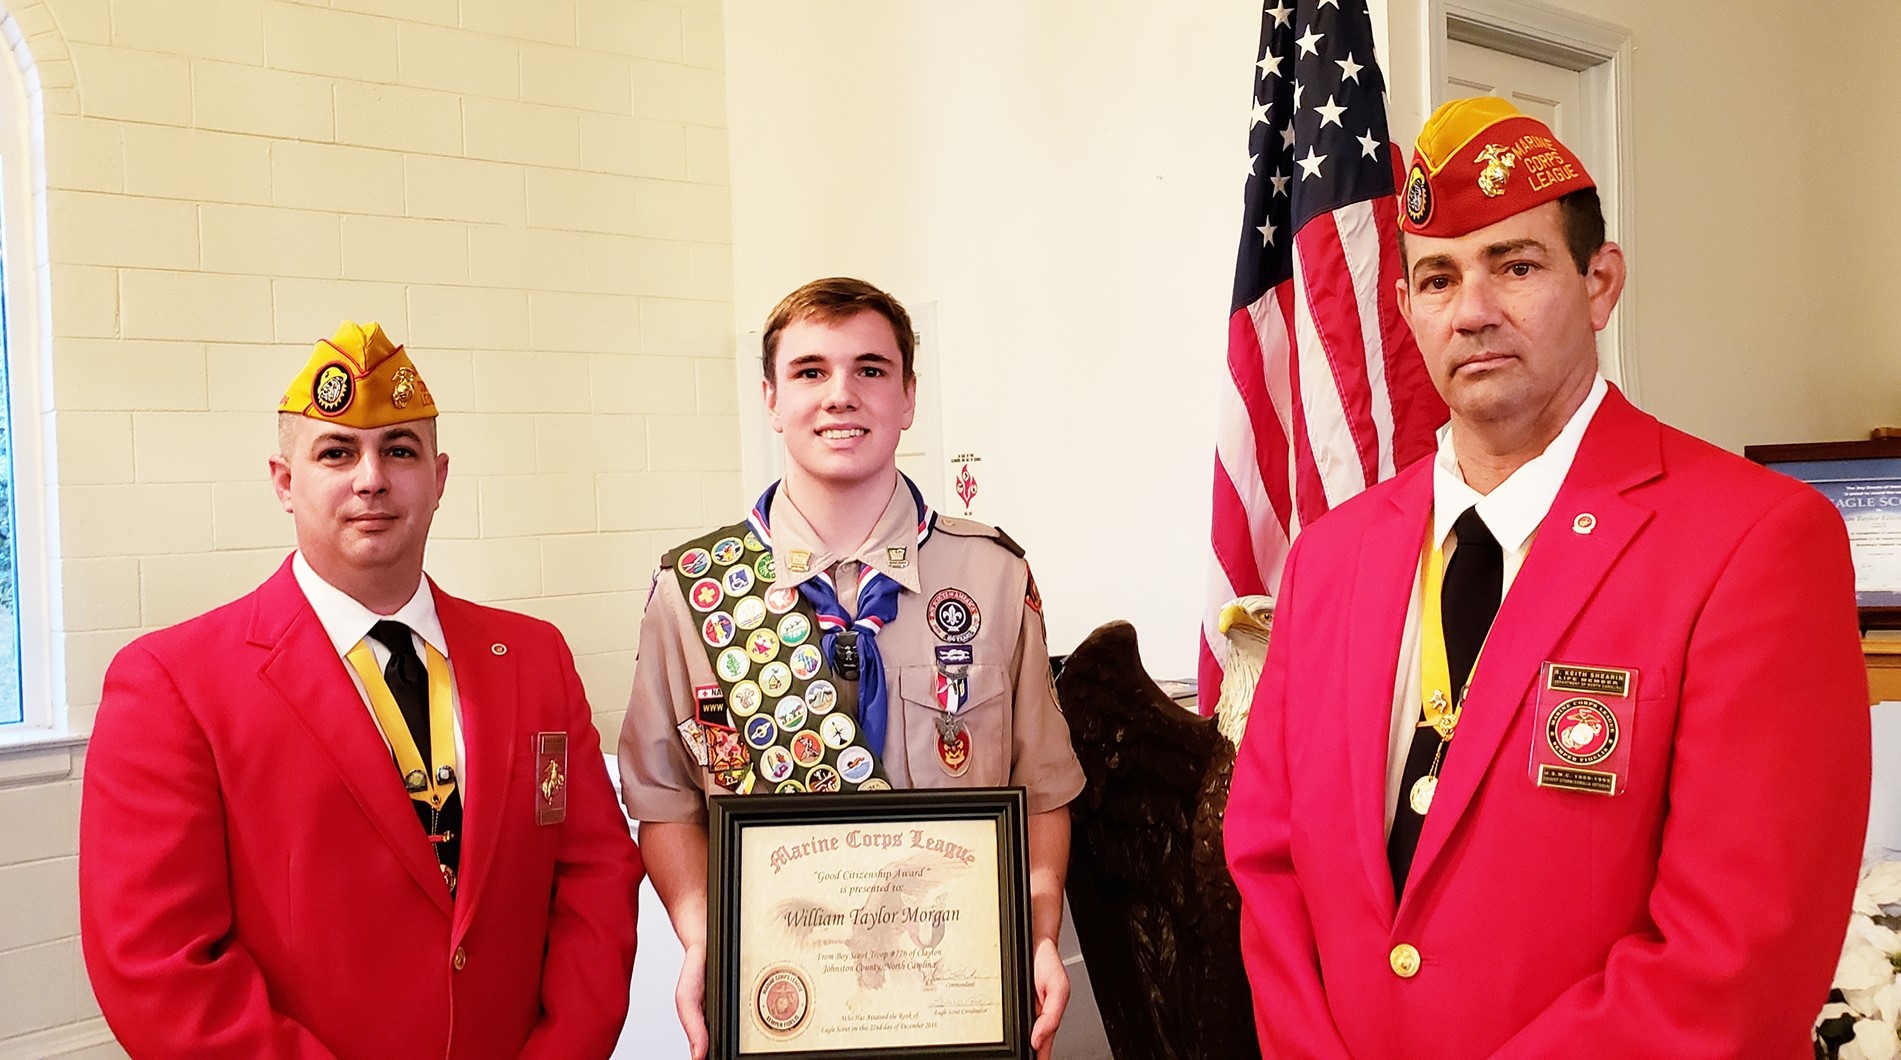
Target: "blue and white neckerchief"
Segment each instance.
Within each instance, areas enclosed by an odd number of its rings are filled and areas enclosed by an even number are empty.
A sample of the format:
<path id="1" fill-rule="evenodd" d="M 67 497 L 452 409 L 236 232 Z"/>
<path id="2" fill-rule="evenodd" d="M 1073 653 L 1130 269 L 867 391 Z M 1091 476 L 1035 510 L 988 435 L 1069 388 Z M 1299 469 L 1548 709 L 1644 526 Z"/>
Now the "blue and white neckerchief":
<path id="1" fill-rule="evenodd" d="M 815 609 L 822 636 L 821 647 L 834 669 L 840 668 L 835 648 L 839 634 L 849 628 L 856 631 L 861 668 L 858 722 L 868 747 L 882 756 L 887 728 L 888 698 L 886 677 L 877 645 L 877 634 L 896 617 L 902 585 L 880 569 L 861 563 L 857 618 L 848 615 L 840 602 L 830 570 L 819 572 L 799 585 L 800 592 Z M 769 523 L 770 505 L 781 483 L 775 480 L 758 499 L 747 520 L 754 534 L 769 551 L 773 546 Z M 918 515 L 917 553 L 934 530 L 937 517 L 913 482 L 900 472 L 899 477 L 913 498 Z"/>

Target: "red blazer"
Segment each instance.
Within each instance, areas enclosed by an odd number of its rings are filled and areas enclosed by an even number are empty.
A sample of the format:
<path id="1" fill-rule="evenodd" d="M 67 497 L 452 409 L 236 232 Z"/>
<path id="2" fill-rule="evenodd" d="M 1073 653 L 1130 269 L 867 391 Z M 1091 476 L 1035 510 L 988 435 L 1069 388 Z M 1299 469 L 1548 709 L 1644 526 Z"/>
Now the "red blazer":
<path id="1" fill-rule="evenodd" d="M 1243 899 L 1243 948 L 1267 1056 L 1384 1058 L 1809 1057 L 1808 1036 L 1840 953 L 1865 831 L 1870 775 L 1869 714 L 1844 522 L 1820 493 L 1660 424 L 1610 391 L 1500 611 L 1474 679 L 1401 903 L 1395 908 L 1383 824 L 1392 701 L 1402 629 L 1431 505 L 1431 465 L 1426 460 L 1332 512 L 1300 536 L 1286 567 L 1267 664 L 1236 768 L 1227 816 L 1227 855 Z M 1627 791 L 1612 798 L 1538 788 L 1528 777 L 1535 676 L 1543 660 L 1638 669 Z M 1404 942 L 1421 954 L 1416 976 L 1401 978 L 1388 958 Z M 1573 530 L 1581 513 L 1596 516 L 1589 534 Z"/>
<path id="2" fill-rule="evenodd" d="M 641 864 L 599 755 L 599 742 L 568 647 L 547 622 L 454 599 L 432 585 L 460 696 L 468 785 L 459 893 L 452 903 L 376 725 L 286 563 L 256 592 L 205 615 L 141 638 L 120 652 L 108 670 L 85 771 L 80 836 L 81 935 L 91 981 L 108 1023 L 132 1057 L 253 1058 L 606 1057 L 626 1016 Z M 534 735 L 565 731 L 569 737 L 568 808 L 563 824 L 536 824 Z"/>

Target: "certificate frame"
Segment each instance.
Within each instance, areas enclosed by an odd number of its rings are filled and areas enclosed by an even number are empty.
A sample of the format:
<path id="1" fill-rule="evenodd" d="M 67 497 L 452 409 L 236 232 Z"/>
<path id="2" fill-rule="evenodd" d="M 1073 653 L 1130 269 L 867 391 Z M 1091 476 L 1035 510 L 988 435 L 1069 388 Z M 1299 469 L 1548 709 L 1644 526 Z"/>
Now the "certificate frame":
<path id="1" fill-rule="evenodd" d="M 944 1058 L 948 1060 L 1029 1060 L 1031 966 L 1025 795 L 1022 788 L 972 789 L 716 796 L 709 800 L 708 845 L 708 928 L 705 1008 L 711 1060 L 851 1060 Z M 995 839 L 996 887 L 975 886 L 995 902 L 1002 1034 L 994 1040 L 953 1042 L 922 1040 L 913 1045 L 835 1046 L 818 1036 L 806 1047 L 742 1048 L 741 1020 L 753 992 L 741 979 L 742 922 L 749 917 L 771 916 L 764 903 L 779 896 L 763 879 L 767 866 L 747 864 L 742 852 L 748 841 L 783 833 L 789 838 L 814 826 L 864 826 L 908 830 L 944 823 L 990 825 Z"/>
<path id="2" fill-rule="evenodd" d="M 1847 490 L 1891 496 L 1901 495 L 1901 438 L 1885 437 L 1857 441 L 1753 445 L 1744 447 L 1744 457 L 1816 487 L 1849 517 L 1849 511 L 1843 507 Z M 1857 591 L 1859 621 L 1862 629 L 1901 629 L 1901 591 Z M 1891 515 L 1884 511 L 1879 518 L 1901 527 L 1901 506 Z M 1850 521 L 1851 542 L 1856 540 L 1856 525 Z M 1865 572 L 1857 570 L 1858 583 Z M 1857 513 L 1858 520 L 1868 513 Z"/>

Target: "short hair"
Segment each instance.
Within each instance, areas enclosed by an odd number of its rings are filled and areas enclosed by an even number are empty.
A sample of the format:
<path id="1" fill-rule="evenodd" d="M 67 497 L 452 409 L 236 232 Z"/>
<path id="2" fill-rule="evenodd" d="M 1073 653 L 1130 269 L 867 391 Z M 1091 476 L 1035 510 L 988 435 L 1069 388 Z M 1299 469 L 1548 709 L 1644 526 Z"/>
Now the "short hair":
<path id="1" fill-rule="evenodd" d="M 313 419 L 298 413 L 280 411 L 277 418 L 278 456 L 288 458 L 296 441 L 298 423 Z M 422 423 L 427 424 L 420 428 L 418 433 L 427 443 L 432 452 L 439 452 L 439 441 L 436 417 L 427 417 Z"/>
<path id="2" fill-rule="evenodd" d="M 862 280 L 846 277 L 830 277 L 809 282 L 783 298 L 768 316 L 762 340 L 762 367 L 765 380 L 770 384 L 775 382 L 776 355 L 779 338 L 788 325 L 805 320 L 835 323 L 864 312 L 876 312 L 891 325 L 901 354 L 902 378 L 906 383 L 914 379 L 915 336 L 909 315 L 901 303 L 888 293 Z"/>
<path id="3" fill-rule="evenodd" d="M 1560 223 L 1566 242 L 1566 248 L 1581 276 L 1588 272 L 1592 258 L 1606 242 L 1606 224 L 1599 195 L 1595 187 L 1587 187 L 1564 195 L 1555 200 L 1559 207 Z M 1403 267 L 1410 269 L 1410 256 L 1406 246 L 1406 233 L 1400 229 L 1398 235 Z"/>

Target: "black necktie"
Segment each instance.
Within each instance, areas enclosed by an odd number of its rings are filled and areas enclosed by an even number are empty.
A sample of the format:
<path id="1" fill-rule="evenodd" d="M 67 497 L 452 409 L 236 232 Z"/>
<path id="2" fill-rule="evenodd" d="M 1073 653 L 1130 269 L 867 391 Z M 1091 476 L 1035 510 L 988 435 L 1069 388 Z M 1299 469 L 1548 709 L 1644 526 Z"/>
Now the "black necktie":
<path id="1" fill-rule="evenodd" d="M 1503 576 L 1502 550 L 1474 507 L 1466 510 L 1454 524 L 1456 546 L 1446 568 L 1441 591 L 1441 615 L 1453 704 L 1460 704 L 1466 683 L 1501 602 Z M 1402 893 L 1425 818 L 1411 808 L 1410 794 L 1415 782 L 1429 774 L 1435 755 L 1440 756 L 1441 773 L 1451 746 L 1449 742 L 1441 754 L 1441 737 L 1430 725 L 1415 728 L 1402 776 L 1388 848 L 1396 898 Z"/>
<path id="2" fill-rule="evenodd" d="M 428 702 L 427 671 L 415 650 L 410 628 L 399 622 L 385 620 L 376 622 L 369 635 L 389 649 L 390 657 L 383 671 L 386 682 L 401 711 L 421 756 L 427 763 L 431 753 Z"/>

